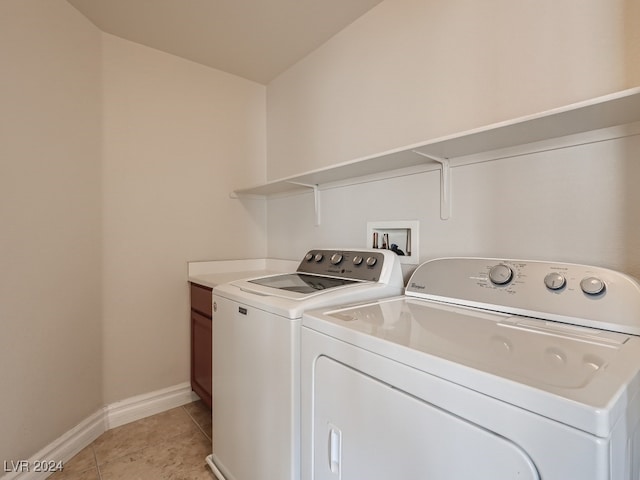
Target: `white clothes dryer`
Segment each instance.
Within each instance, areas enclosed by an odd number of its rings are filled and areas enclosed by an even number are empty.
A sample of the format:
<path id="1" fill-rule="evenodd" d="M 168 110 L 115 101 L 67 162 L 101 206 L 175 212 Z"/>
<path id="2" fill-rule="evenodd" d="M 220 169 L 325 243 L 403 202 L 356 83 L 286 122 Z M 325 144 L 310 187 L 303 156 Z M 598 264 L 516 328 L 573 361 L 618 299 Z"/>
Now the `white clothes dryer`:
<path id="1" fill-rule="evenodd" d="M 299 414 L 300 384 L 299 371 L 301 318 L 305 309 L 348 304 L 403 294 L 404 286 L 399 260 L 396 254 L 388 250 L 321 250 L 310 250 L 302 260 L 296 272 L 236 281 L 216 287 L 213 292 L 213 454 L 206 459 L 217 477 L 228 480 L 298 480 L 300 475 L 300 451 Z"/>
<path id="2" fill-rule="evenodd" d="M 570 264 L 513 260 L 449 258 L 427 262 L 414 271 L 404 296 L 345 308 L 308 311 L 303 316 L 301 339 L 301 450 L 302 480 L 472 479 L 509 480 L 640 480 L 640 287 L 635 279 L 607 269 Z"/>

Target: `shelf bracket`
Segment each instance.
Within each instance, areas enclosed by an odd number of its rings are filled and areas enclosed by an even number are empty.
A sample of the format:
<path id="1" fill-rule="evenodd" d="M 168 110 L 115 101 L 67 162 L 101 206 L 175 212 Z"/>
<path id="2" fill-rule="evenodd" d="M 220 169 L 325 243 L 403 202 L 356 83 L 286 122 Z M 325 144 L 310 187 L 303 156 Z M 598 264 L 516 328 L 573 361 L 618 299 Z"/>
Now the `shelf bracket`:
<path id="1" fill-rule="evenodd" d="M 449 220 L 451 213 L 451 188 L 450 165 L 449 159 L 433 156 L 413 149 L 412 152 L 440 164 L 441 168 L 440 185 L 441 201 L 440 216 L 442 220 Z"/>
<path id="2" fill-rule="evenodd" d="M 314 197 L 315 219 L 315 226 L 319 226 L 321 223 L 320 206 L 321 208 L 320 196 L 320 192 L 317 184 L 308 184 L 290 181 L 288 183 L 305 187 L 313 189 Z"/>

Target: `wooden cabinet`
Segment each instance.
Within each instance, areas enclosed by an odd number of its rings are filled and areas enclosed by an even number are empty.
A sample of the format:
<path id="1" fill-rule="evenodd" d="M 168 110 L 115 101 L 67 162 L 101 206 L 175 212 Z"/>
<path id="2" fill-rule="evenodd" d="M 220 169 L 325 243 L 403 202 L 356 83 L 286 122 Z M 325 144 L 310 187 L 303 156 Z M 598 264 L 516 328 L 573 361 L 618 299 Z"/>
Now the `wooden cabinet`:
<path id="1" fill-rule="evenodd" d="M 207 406 L 212 407 L 212 289 L 191 282 L 190 287 L 191 309 L 190 315 L 191 321 L 191 388 L 202 400 Z"/>

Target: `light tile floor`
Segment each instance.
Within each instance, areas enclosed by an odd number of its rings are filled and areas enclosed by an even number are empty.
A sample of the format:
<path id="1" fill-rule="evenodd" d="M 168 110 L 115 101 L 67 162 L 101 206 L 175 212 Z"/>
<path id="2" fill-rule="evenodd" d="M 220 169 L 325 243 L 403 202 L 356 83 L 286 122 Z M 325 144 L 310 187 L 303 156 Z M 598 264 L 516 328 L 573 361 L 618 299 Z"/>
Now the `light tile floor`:
<path id="1" fill-rule="evenodd" d="M 106 432 L 65 464 L 63 470 L 47 477 L 51 480 L 211 480 L 215 478 L 204 460 L 212 451 L 212 435 L 211 412 L 200 400 L 113 429 Z"/>

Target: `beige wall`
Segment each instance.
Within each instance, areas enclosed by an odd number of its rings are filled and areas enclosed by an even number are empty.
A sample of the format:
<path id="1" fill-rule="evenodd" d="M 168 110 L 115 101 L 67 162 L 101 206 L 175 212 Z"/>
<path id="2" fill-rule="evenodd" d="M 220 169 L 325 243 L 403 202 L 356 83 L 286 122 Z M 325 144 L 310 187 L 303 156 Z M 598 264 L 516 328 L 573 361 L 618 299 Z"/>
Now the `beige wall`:
<path id="1" fill-rule="evenodd" d="M 229 193 L 239 185 L 258 183 L 265 180 L 265 87 L 110 35 L 104 35 L 104 140 L 105 148 L 103 172 L 104 291 L 104 399 L 108 403 L 189 380 L 189 304 L 187 282 L 187 261 L 262 257 L 265 253 L 265 202 L 243 202 L 229 198 Z"/>
<path id="2" fill-rule="evenodd" d="M 26 459 L 102 406 L 101 275 L 101 96 L 101 39 L 99 31 L 63 0 L 1 0 L 0 6 L 0 216 L 0 461 Z"/>
<path id="3" fill-rule="evenodd" d="M 480 2 L 473 0 L 430 1 L 420 0 L 385 0 L 321 47 L 270 83 L 268 87 L 268 179 L 275 179 L 511 118 L 541 111 L 627 88 L 640 83 L 638 71 L 637 17 L 628 17 L 638 10 L 638 0 L 604 0 L 529 1 L 493 0 Z"/>
<path id="4" fill-rule="evenodd" d="M 625 20 L 624 25 L 626 56 L 626 71 L 627 84 L 632 86 L 636 85 L 640 85 L 640 28 L 638 27 L 640 20 L 640 0 L 625 0 L 624 5 L 624 12 Z"/>
<path id="5" fill-rule="evenodd" d="M 267 86 L 268 178 L 275 179 L 488 124 L 542 111 L 639 85 L 640 46 L 638 42 L 638 0 L 575 0 L 561 1 L 386 0 Z M 625 139 L 451 169 L 452 218 L 440 221 L 440 173 L 436 171 L 387 180 L 321 190 L 322 225 L 314 226 L 312 193 L 268 199 L 268 256 L 298 258 L 310 247 L 367 247 L 367 221 L 420 220 L 420 261 L 448 255 L 544 259 L 602 265 L 640 277 L 640 211 L 638 153 L 638 135 Z"/>
<path id="6" fill-rule="evenodd" d="M 1 0 L 0 5 L 0 106 L 0 338 L 0 461 L 26 459 L 108 403 L 189 381 L 189 310 L 187 261 L 265 256 L 265 202 L 232 200 L 228 194 L 235 186 L 265 181 L 265 87 L 102 33 L 64 0 Z"/>

